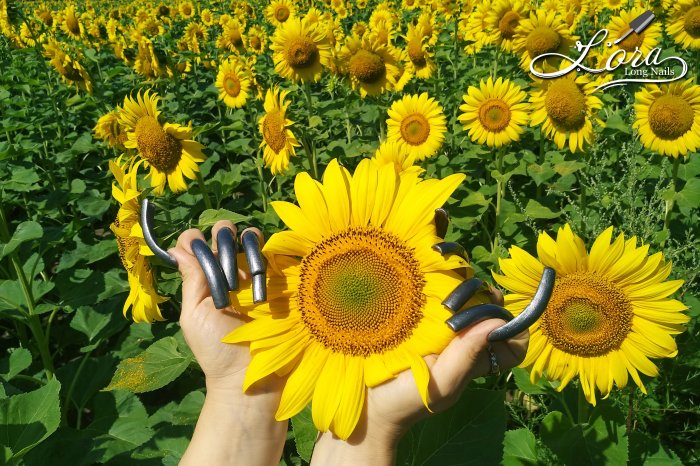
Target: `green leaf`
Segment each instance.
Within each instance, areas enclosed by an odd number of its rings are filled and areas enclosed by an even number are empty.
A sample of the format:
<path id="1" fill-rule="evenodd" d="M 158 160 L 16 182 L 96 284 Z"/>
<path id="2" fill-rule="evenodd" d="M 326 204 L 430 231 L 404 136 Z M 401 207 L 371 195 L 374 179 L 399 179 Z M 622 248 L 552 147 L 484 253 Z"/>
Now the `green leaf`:
<path id="1" fill-rule="evenodd" d="M 533 433 L 526 428 L 507 431 L 505 434 L 503 459 L 501 464 L 504 466 L 538 466 L 536 444 L 536 439 Z"/>
<path id="2" fill-rule="evenodd" d="M 1 259 L 12 253 L 23 243 L 29 241 L 38 239 L 43 236 L 43 229 L 39 223 L 32 221 L 25 221 L 18 225 L 18 226 L 8 243 L 0 243 L 0 259 Z"/>
<path id="3" fill-rule="evenodd" d="M 300 457 L 307 462 L 310 462 L 314 445 L 318 432 L 313 423 L 311 416 L 311 406 L 307 405 L 301 412 L 292 418 L 292 426 L 294 434 L 297 451 Z"/>
<path id="4" fill-rule="evenodd" d="M 556 172 L 548 162 L 543 163 L 545 164 L 539 165 L 534 163 L 527 165 L 527 172 L 530 177 L 534 180 L 537 186 L 539 186 L 554 176 Z"/>
<path id="5" fill-rule="evenodd" d="M 605 128 L 614 130 L 619 131 L 625 134 L 631 134 L 631 129 L 629 124 L 627 124 L 617 112 L 614 112 L 609 115 L 607 120 L 605 122 Z"/>
<path id="6" fill-rule="evenodd" d="M 10 171 L 12 176 L 9 180 L 3 180 L 2 187 L 4 190 L 21 192 L 27 192 L 41 189 L 40 180 L 39 176 L 34 169 L 21 167 L 12 167 Z"/>
<path id="7" fill-rule="evenodd" d="M 518 367 L 511 369 L 518 389 L 529 395 L 540 395 L 550 393 L 558 384 L 558 382 L 550 382 L 545 377 L 541 377 L 534 385 L 530 380 L 530 373 L 525 369 Z"/>
<path id="8" fill-rule="evenodd" d="M 432 416 L 416 425 L 403 437 L 399 447 L 397 465 L 428 466 L 461 465 L 490 465 L 501 462 L 506 419 L 503 391 L 476 389 L 466 389 L 457 404 L 444 413 Z"/>
<path id="9" fill-rule="evenodd" d="M 218 220 L 229 220 L 236 224 L 245 222 L 250 220 L 250 216 L 238 214 L 225 209 L 206 209 L 200 216 L 198 222 L 198 228 L 201 229 L 213 226 Z"/>
<path id="10" fill-rule="evenodd" d="M 42 466 L 46 465 L 57 466 L 66 466 L 89 465 L 94 464 L 99 457 L 100 452 L 94 451 L 93 444 L 92 433 L 86 430 L 77 430 L 67 427 L 61 427 L 56 432 L 43 442 L 31 450 L 23 459 L 24 463 L 29 466 Z"/>
<path id="11" fill-rule="evenodd" d="M 688 215 L 692 209 L 697 209 L 700 204 L 700 178 L 693 178 L 686 183 L 682 190 L 675 195 L 679 208 L 684 215 Z"/>
<path id="12" fill-rule="evenodd" d="M 629 444 L 630 455 L 629 466 L 683 466 L 681 459 L 671 450 L 661 445 L 658 440 L 638 431 L 634 431 L 630 433 Z"/>
<path id="13" fill-rule="evenodd" d="M 78 210 L 82 213 L 90 217 L 94 217 L 99 218 L 104 214 L 111 205 L 111 201 L 107 199 L 104 199 L 102 194 L 95 190 L 91 190 L 87 195 L 78 199 L 77 204 Z"/>
<path id="14" fill-rule="evenodd" d="M 76 310 L 70 323 L 70 327 L 80 332 L 87 337 L 87 342 L 92 343 L 95 338 L 105 326 L 109 323 L 111 316 L 110 314 L 99 313 L 88 306 L 81 306 Z"/>
<path id="15" fill-rule="evenodd" d="M 135 393 L 147 392 L 163 387 L 177 378 L 186 370 L 191 361 L 191 357 L 183 354 L 178 350 L 177 341 L 172 337 L 166 337 L 153 344 L 143 352 L 135 357 L 124 360 L 120 363 L 112 380 L 105 390 L 125 389 Z"/>
<path id="16" fill-rule="evenodd" d="M 15 457 L 21 456 L 50 435 L 58 428 L 60 420 L 60 411 L 59 400 L 60 382 L 54 377 L 44 386 L 34 391 L 13 396 L 0 400 L 0 438 L 3 444 L 9 448 Z"/>
<path id="17" fill-rule="evenodd" d="M 84 193 L 86 189 L 86 185 L 84 181 L 80 179 L 73 179 L 71 182 L 70 194 L 79 194 Z"/>
<path id="18" fill-rule="evenodd" d="M 572 424 L 569 418 L 559 411 L 551 411 L 543 420 L 541 426 L 541 440 L 568 466 L 597 466 L 610 465 L 615 466 L 627 464 L 628 456 L 628 438 L 626 434 L 625 419 L 621 411 L 611 405 L 609 401 L 600 400 L 589 422 L 582 424 Z"/>
<path id="19" fill-rule="evenodd" d="M 13 348 L 8 350 L 9 356 L 0 360 L 0 378 L 9 381 L 31 365 L 32 359 L 30 351 L 25 348 Z"/>
<path id="20" fill-rule="evenodd" d="M 554 169 L 558 174 L 562 176 L 566 176 L 574 173 L 580 169 L 585 167 L 586 165 L 585 163 L 573 161 L 562 161 L 554 165 Z"/>
<path id="21" fill-rule="evenodd" d="M 154 427 L 163 423 L 169 425 L 195 425 L 201 411 L 204 401 L 205 396 L 203 392 L 199 391 L 192 391 L 186 395 L 179 404 L 171 402 L 161 408 L 149 418 L 149 425 Z"/>
<path id="22" fill-rule="evenodd" d="M 551 219 L 559 217 L 560 213 L 552 211 L 551 209 L 541 204 L 537 201 L 533 199 L 530 199 L 525 209 L 524 213 L 528 216 L 532 218 L 539 219 Z"/>

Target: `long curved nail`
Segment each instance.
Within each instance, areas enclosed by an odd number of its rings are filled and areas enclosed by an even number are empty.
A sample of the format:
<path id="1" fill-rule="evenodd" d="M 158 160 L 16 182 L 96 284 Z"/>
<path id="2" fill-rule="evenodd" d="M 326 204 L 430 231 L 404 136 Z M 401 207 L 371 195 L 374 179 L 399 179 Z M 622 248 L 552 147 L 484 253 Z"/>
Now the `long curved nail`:
<path id="1" fill-rule="evenodd" d="M 474 324 L 483 320 L 494 318 L 502 319 L 510 322 L 513 317 L 507 310 L 494 304 L 482 304 L 467 309 L 454 315 L 446 320 L 446 324 L 455 332 L 458 332 Z"/>
<path id="2" fill-rule="evenodd" d="M 242 235 L 242 241 L 243 249 L 245 253 L 253 283 L 253 297 L 255 303 L 262 302 L 267 299 L 266 288 L 266 264 L 261 252 L 257 235 L 249 230 Z"/>
<path id="3" fill-rule="evenodd" d="M 258 303 L 263 302 L 267 300 L 266 283 L 266 277 L 264 273 L 263 274 L 253 275 L 252 278 L 252 287 L 253 297 L 254 303 Z"/>
<path id="4" fill-rule="evenodd" d="M 229 228 L 221 228 L 217 235 L 217 241 L 219 262 L 226 279 L 230 291 L 238 290 L 239 285 L 238 280 L 237 251 L 237 246 L 236 239 Z"/>
<path id="5" fill-rule="evenodd" d="M 453 312 L 459 311 L 469 299 L 471 299 L 481 287 L 483 283 L 479 278 L 472 278 L 463 282 L 454 289 L 453 292 L 441 303 Z"/>
<path id="6" fill-rule="evenodd" d="M 155 211 L 155 207 L 149 203 L 148 199 L 144 198 L 141 205 L 141 209 L 140 220 L 145 242 L 154 254 L 154 255 L 173 268 L 177 268 L 177 260 L 169 254 L 156 242 L 153 232 L 153 226 Z"/>
<path id="7" fill-rule="evenodd" d="M 469 257 L 465 249 L 461 244 L 454 242 L 443 242 L 432 245 L 432 249 L 438 252 L 444 256 L 451 255 L 457 255 L 469 262 Z"/>
<path id="8" fill-rule="evenodd" d="M 538 320 L 545 310 L 549 302 L 554 288 L 556 276 L 555 270 L 549 267 L 545 267 L 537 289 L 531 301 L 519 315 L 504 325 L 492 331 L 488 337 L 488 341 L 502 341 L 514 337 L 531 326 L 534 322 Z"/>
<path id="9" fill-rule="evenodd" d="M 435 210 L 435 217 L 436 233 L 440 238 L 444 238 L 447 232 L 448 227 L 449 223 L 449 216 L 447 212 L 444 208 L 439 208 Z"/>
<path id="10" fill-rule="evenodd" d="M 228 283 L 219 263 L 208 245 L 202 239 L 194 239 L 191 243 L 191 248 L 201 267 L 206 277 L 214 304 L 217 309 L 222 309 L 228 307 L 230 303 L 228 292 Z"/>

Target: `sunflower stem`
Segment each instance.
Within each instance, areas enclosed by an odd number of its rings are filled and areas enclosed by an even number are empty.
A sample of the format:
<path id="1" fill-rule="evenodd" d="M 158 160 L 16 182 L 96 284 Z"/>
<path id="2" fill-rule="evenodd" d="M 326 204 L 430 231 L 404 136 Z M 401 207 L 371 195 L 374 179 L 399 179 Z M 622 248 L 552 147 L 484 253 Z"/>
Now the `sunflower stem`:
<path id="1" fill-rule="evenodd" d="M 673 162 L 671 182 L 672 192 L 673 190 L 673 197 L 666 201 L 666 205 L 664 221 L 664 229 L 667 233 L 667 238 L 670 234 L 669 228 L 671 219 L 671 215 L 675 205 L 675 197 L 677 185 L 677 180 L 681 157 L 676 157 Z"/>
<path id="2" fill-rule="evenodd" d="M 260 154 L 260 149 L 257 152 L 256 158 L 254 161 L 256 168 L 260 184 L 260 188 L 262 199 L 262 204 L 263 212 L 267 212 L 267 206 L 268 202 L 267 197 L 267 184 L 265 183 L 263 167 L 264 163 Z"/>
<path id="3" fill-rule="evenodd" d="M 203 198 L 206 209 L 213 209 L 211 201 L 209 197 L 209 194 L 201 174 L 198 170 L 196 173 L 197 181 L 199 187 Z"/>
<path id="4" fill-rule="evenodd" d="M 579 380 L 578 388 L 577 411 L 578 424 L 584 424 L 588 422 L 588 417 L 589 413 L 588 406 L 588 402 L 582 387 L 582 384 Z"/>
<path id="5" fill-rule="evenodd" d="M 502 149 L 497 149 L 495 154 L 496 162 L 496 169 L 498 173 L 496 181 L 497 183 L 495 217 L 495 222 L 492 249 L 492 254 L 498 254 L 499 250 L 500 220 L 500 216 L 502 200 L 505 193 L 505 184 L 503 178 L 503 158 L 504 154 Z"/>
<path id="6" fill-rule="evenodd" d="M 313 140 L 309 135 L 312 126 L 311 121 L 313 114 L 313 109 L 310 84 L 306 81 L 303 86 L 307 109 L 307 119 L 308 123 L 304 147 L 307 154 L 312 175 L 314 179 L 318 180 L 318 171 L 315 148 Z"/>

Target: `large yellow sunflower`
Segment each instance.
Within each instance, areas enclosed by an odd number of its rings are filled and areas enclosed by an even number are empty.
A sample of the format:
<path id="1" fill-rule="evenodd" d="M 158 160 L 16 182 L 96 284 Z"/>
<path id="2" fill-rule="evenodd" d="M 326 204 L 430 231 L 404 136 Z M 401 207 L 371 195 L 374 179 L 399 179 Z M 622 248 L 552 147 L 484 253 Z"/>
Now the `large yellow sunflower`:
<path id="1" fill-rule="evenodd" d="M 626 54 L 630 55 L 638 48 L 645 57 L 657 45 L 661 36 L 661 27 L 657 21 L 652 22 L 646 29 L 639 34 L 633 32 L 617 45 L 613 43 L 630 29 L 629 23 L 636 18 L 647 9 L 644 7 L 635 7 L 631 9 L 620 11 L 618 15 L 612 17 L 609 22 L 605 27 L 609 32 L 608 39 L 613 45 L 610 47 L 603 47 L 598 59 L 599 67 L 603 67 L 608 60 L 610 56 L 620 50 L 624 50 Z M 618 52 L 615 57 L 619 57 L 622 52 Z M 613 60 L 616 64 L 617 59 L 613 56 Z"/>
<path id="2" fill-rule="evenodd" d="M 113 197 L 119 202 L 120 206 L 117 216 L 110 227 L 116 237 L 119 255 L 123 266 L 127 272 L 130 289 L 129 294 L 123 307 L 124 316 L 131 308 L 131 316 L 135 322 L 151 322 L 159 320 L 164 320 L 158 305 L 167 300 L 156 292 L 153 286 L 152 270 L 146 257 L 153 254 L 146 244 L 139 221 L 140 216 L 139 193 L 136 176 L 138 162 L 128 167 L 119 160 L 109 162 L 110 169 L 117 182 L 112 187 Z"/>
<path id="3" fill-rule="evenodd" d="M 296 7 L 293 1 L 287 0 L 272 0 L 269 5 L 265 9 L 264 14 L 267 19 L 273 26 L 278 27 L 282 25 L 292 17 L 296 16 Z"/>
<path id="4" fill-rule="evenodd" d="M 496 0 L 487 14 L 486 21 L 491 31 L 491 40 L 503 50 L 510 53 L 513 49 L 513 39 L 520 21 L 527 18 L 529 10 L 527 4 L 519 0 Z"/>
<path id="5" fill-rule="evenodd" d="M 295 17 L 290 19 L 277 28 L 272 38 L 270 48 L 273 52 L 273 58 L 276 72 L 281 76 L 296 82 L 305 82 L 318 81 L 321 77 L 323 67 L 329 66 L 331 55 L 331 47 L 325 33 L 314 25 L 310 25 Z"/>
<path id="6" fill-rule="evenodd" d="M 446 129 L 446 119 L 439 103 L 433 98 L 429 97 L 426 92 L 419 95 L 406 95 L 402 98 L 394 102 L 388 110 L 387 129 L 387 140 L 397 142 L 417 161 L 421 161 L 436 154 L 443 142 Z"/>
<path id="7" fill-rule="evenodd" d="M 197 163 L 205 160 L 200 143 L 190 139 L 192 135 L 192 129 L 178 124 L 168 123 L 161 125 L 158 118 L 159 112 L 157 108 L 159 98 L 157 94 L 146 91 L 143 95 L 139 92 L 135 99 L 129 96 L 125 97 L 123 106 L 120 111 L 120 122 L 127 130 L 127 140 L 124 144 L 126 148 L 137 149 L 139 154 L 145 160 L 145 167 L 151 167 L 148 176 L 155 193 L 160 195 L 163 191 L 166 183 L 174 193 L 186 190 L 187 186 L 184 177 L 194 180 L 199 169 Z"/>
<path id="8" fill-rule="evenodd" d="M 286 419 L 296 414 L 312 400 L 312 417 L 319 431 L 329 431 L 346 440 L 356 427 L 365 402 L 367 387 L 374 387 L 411 368 L 423 403 L 429 406 L 428 387 L 430 373 L 422 356 L 440 353 L 455 335 L 443 322 L 452 314 L 440 303 L 462 279 L 453 269 L 469 266 L 463 259 L 455 256 L 445 259 L 431 247 L 440 240 L 434 226 L 434 211 L 446 201 L 464 178 L 462 174 L 452 175 L 442 180 L 419 180 L 416 173 L 399 176 L 391 163 L 379 167 L 369 159 L 363 159 L 352 176 L 334 160 L 327 167 L 321 184 L 304 172 L 296 176 L 295 191 L 299 206 L 286 202 L 273 202 L 272 206 L 290 230 L 274 234 L 263 248 L 276 276 L 269 277 L 268 294 L 269 303 L 248 313 L 254 320 L 229 334 L 223 341 L 230 343 L 250 342 L 252 360 L 245 376 L 244 389 L 270 374 L 288 375 L 276 419 Z"/>
<path id="9" fill-rule="evenodd" d="M 595 94 L 595 83 L 590 81 L 584 74 L 578 75 L 574 71 L 556 79 L 537 80 L 535 84 L 536 88 L 532 93 L 530 99 L 532 111 L 531 120 L 531 126 L 542 125 L 542 131 L 546 137 L 553 140 L 560 149 L 568 145 L 570 151 L 575 152 L 583 149 L 584 145 L 590 143 L 593 135 L 593 121 L 599 122 L 596 116 L 597 110 L 602 108 L 602 102 Z"/>
<path id="10" fill-rule="evenodd" d="M 215 85 L 219 91 L 219 99 L 224 101 L 227 106 L 234 108 L 239 108 L 243 107 L 248 99 L 252 76 L 250 72 L 244 67 L 240 63 L 237 59 L 233 58 L 222 62 L 219 68 Z"/>
<path id="11" fill-rule="evenodd" d="M 696 0 L 683 0 L 675 2 L 666 23 L 666 30 L 675 42 L 686 48 L 696 49 L 700 49 L 700 3 Z"/>
<path id="12" fill-rule="evenodd" d="M 460 106 L 462 113 L 458 118 L 468 132 L 470 139 L 474 142 L 497 148 L 519 139 L 524 130 L 528 120 L 529 104 L 525 102 L 527 95 L 521 88 L 508 80 L 499 77 L 495 82 L 490 76 L 486 81 L 482 80 L 478 87 L 470 86 L 463 98 L 465 103 Z"/>
<path id="13" fill-rule="evenodd" d="M 365 35 L 362 39 L 352 36 L 347 37 L 344 45 L 339 53 L 338 57 L 342 64 L 344 72 L 348 77 L 352 87 L 360 92 L 361 97 L 378 95 L 388 90 L 392 90 L 396 83 L 396 77 L 400 73 L 397 65 L 398 59 L 396 52 L 391 48 L 380 44 L 370 35 Z"/>
<path id="14" fill-rule="evenodd" d="M 288 92 L 275 87 L 266 91 L 264 105 L 265 115 L 259 120 L 259 130 L 262 136 L 260 147 L 264 147 L 263 156 L 266 167 L 270 168 L 272 175 L 284 173 L 288 169 L 290 157 L 295 156 L 295 148 L 300 145 L 289 127 L 294 123 L 286 117 L 286 113 L 289 103 L 285 100 Z"/>
<path id="15" fill-rule="evenodd" d="M 529 18 L 522 19 L 517 27 L 513 41 L 513 49 L 517 52 L 522 54 L 520 64 L 524 70 L 529 71 L 532 60 L 543 54 L 557 53 L 567 55 L 578 37 L 571 35 L 567 26 L 556 11 L 538 10 L 530 13 Z M 562 58 L 556 57 L 537 60 L 536 65 L 539 70 L 546 65 L 557 68 Z"/>
<path id="16" fill-rule="evenodd" d="M 676 158 L 700 148 L 700 85 L 693 84 L 692 78 L 685 81 L 674 82 L 660 87 L 656 85 L 647 85 L 635 94 L 635 111 L 636 119 L 633 126 L 639 130 L 640 138 L 645 147 L 658 153 Z"/>
<path id="17" fill-rule="evenodd" d="M 664 262 L 661 252 L 647 257 L 649 246 L 637 247 L 636 236 L 626 241 L 621 233 L 611 244 L 613 227 L 602 232 L 587 253 L 583 240 L 567 225 L 558 231 L 556 241 L 544 232 L 540 235 L 537 246 L 538 259 L 514 245 L 510 250 L 510 258 L 500 260 L 501 274 L 493 273 L 495 280 L 510 292 L 505 298 L 506 308 L 517 316 L 533 297 L 544 266 L 553 267 L 557 273 L 553 294 L 541 319 L 530 327 L 530 344 L 522 367 L 531 367 L 531 379 L 536 382 L 545 372 L 548 378 L 562 381 L 557 389 L 562 390 L 572 378 L 578 375 L 586 398 L 591 404 L 596 404 L 595 387 L 604 396 L 608 395 L 614 384 L 620 389 L 627 384 L 629 374 L 644 393 L 645 388 L 637 372 L 656 377 L 658 368 L 647 358 L 674 357 L 677 352 L 676 343 L 670 335 L 681 333 L 688 318 L 682 311 L 688 308 L 683 303 L 669 298 L 682 284 L 682 280 L 666 281 L 671 271 L 671 265 Z"/>

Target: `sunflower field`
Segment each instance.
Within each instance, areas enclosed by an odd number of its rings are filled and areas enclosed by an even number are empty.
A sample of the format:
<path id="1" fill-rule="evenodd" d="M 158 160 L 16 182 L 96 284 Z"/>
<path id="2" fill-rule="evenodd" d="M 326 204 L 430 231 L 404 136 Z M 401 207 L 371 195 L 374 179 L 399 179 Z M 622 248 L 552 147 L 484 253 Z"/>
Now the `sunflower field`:
<path id="1" fill-rule="evenodd" d="M 252 354 L 243 389 L 271 376 L 284 380 L 276 420 L 290 420 L 279 465 L 309 465 L 320 431 L 347 440 L 355 431 L 370 393 L 408 370 L 424 405 L 430 406 L 431 361 L 453 341 L 454 333 L 444 323 L 453 313 L 440 303 L 465 277 L 477 277 L 503 292 L 506 310 L 518 316 L 533 298 L 546 266 L 557 272 L 552 295 L 541 319 L 530 326 L 528 351 L 519 367 L 471 380 L 453 407 L 414 424 L 394 452 L 396 465 L 700 465 L 700 144 L 700 0 L 104 0 L 0 0 L 0 463 L 36 465 L 176 465 L 188 447 L 206 396 L 204 372 L 182 334 L 182 276 L 147 247 L 140 218 L 144 198 L 155 207 L 155 235 L 166 250 L 189 228 L 201 229 L 208 239 L 217 220 L 260 228 L 266 237 L 267 303 L 254 303 L 249 279 L 230 295 L 243 326 L 218 332 L 225 343 L 250 345 Z M 443 206 L 450 215 L 444 241 L 462 244 L 465 253 L 441 256 L 432 246 L 442 241 L 433 212 Z M 469 305 L 486 302 L 481 290 Z"/>

